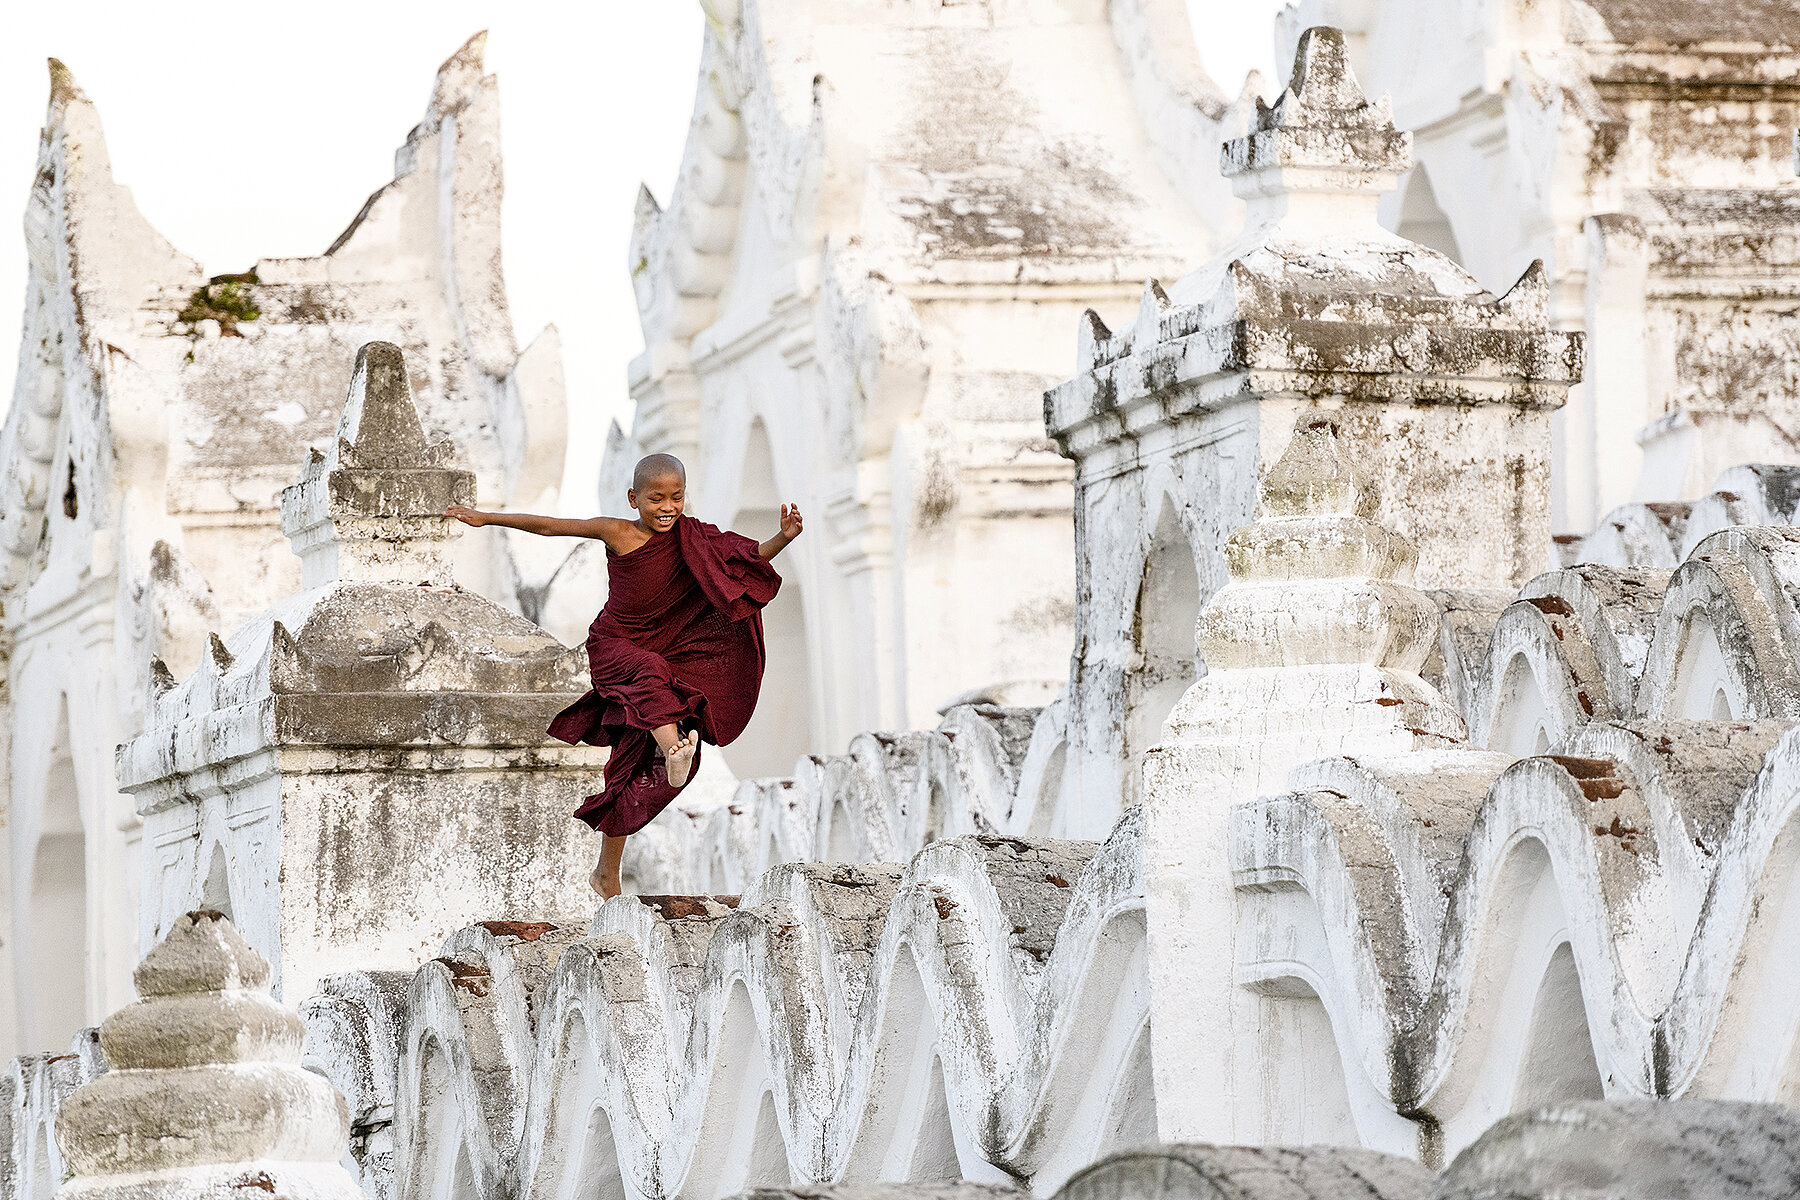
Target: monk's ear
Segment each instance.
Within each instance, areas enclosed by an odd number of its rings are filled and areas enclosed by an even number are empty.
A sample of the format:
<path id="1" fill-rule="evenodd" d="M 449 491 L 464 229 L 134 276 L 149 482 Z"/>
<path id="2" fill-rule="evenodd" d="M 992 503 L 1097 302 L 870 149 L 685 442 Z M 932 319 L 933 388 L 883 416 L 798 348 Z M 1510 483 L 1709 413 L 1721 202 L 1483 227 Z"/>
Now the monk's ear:
<path id="1" fill-rule="evenodd" d="M 627 495 L 628 504 L 634 511 L 637 507 L 637 500 L 635 488 L 628 488 Z"/>

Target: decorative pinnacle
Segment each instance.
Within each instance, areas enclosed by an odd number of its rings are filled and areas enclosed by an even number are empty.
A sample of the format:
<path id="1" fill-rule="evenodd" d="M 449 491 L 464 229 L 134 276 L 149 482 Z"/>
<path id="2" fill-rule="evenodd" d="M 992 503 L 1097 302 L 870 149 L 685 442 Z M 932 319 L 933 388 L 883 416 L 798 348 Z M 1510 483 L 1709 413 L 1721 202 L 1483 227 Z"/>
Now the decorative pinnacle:
<path id="1" fill-rule="evenodd" d="M 52 106 L 86 100 L 85 95 L 75 80 L 73 74 L 63 62 L 52 57 L 47 59 L 47 63 L 50 80 L 50 102 Z"/>
<path id="2" fill-rule="evenodd" d="M 270 970 L 267 960 L 246 943 L 230 921 L 215 910 L 198 910 L 177 918 L 164 940 L 155 945 L 134 971 L 134 983 L 140 996 L 170 996 L 243 989 L 262 989 L 268 982 Z"/>
<path id="3" fill-rule="evenodd" d="M 1257 522 L 1234 531 L 1225 548 L 1231 583 L 1208 602 L 1199 623 L 1200 646 L 1211 668 L 1351 663 L 1418 671 L 1435 633 L 1438 613 L 1430 600 L 1409 586 L 1416 559 L 1415 547 L 1373 520 L 1377 500 L 1339 439 L 1337 421 L 1327 413 L 1302 414 L 1290 443 L 1261 484 L 1263 511 Z"/>
<path id="4" fill-rule="evenodd" d="M 124 1200 L 146 1196 L 233 1197 L 255 1189 L 275 1198 L 304 1196 L 314 1200 L 360 1200 L 358 1184 L 337 1164 L 348 1142 L 349 1124 L 345 1103 L 328 1082 L 300 1066 L 305 1030 L 299 1016 L 267 995 L 269 964 L 246 944 L 223 914 L 208 910 L 183 915 L 134 973 L 140 999 L 106 1018 L 98 1036 L 112 1068 L 71 1094 L 56 1115 L 56 1136 L 73 1177 L 58 1194 L 92 1200 Z"/>
<path id="5" fill-rule="evenodd" d="M 338 580 L 443 586 L 452 582 L 448 545 L 460 531 L 443 513 L 448 506 L 475 502 L 474 475 L 453 466 L 454 446 L 446 439 L 429 442 L 412 399 L 403 355 L 396 345 L 373 341 L 360 349 L 335 445 L 324 455 L 313 453 L 300 483 L 282 493 L 282 527 L 302 561 L 302 586 L 315 587 Z"/>
<path id="6" fill-rule="evenodd" d="M 454 456 L 454 448 L 447 438 L 429 444 L 411 395 L 403 354 L 397 346 L 386 342 L 371 342 L 359 349 L 347 401 L 338 429 L 338 466 L 363 469 L 426 468 L 447 466 Z"/>
<path id="7" fill-rule="evenodd" d="M 1342 30 L 1321 26 L 1307 30 L 1298 42 L 1290 82 L 1272 109 L 1259 105 L 1258 129 L 1321 123 L 1393 126 L 1386 96 L 1373 106 L 1353 73 Z"/>
<path id="8" fill-rule="evenodd" d="M 1221 152 L 1221 172 L 1228 177 L 1252 177 L 1278 171 L 1281 180 L 1234 186 L 1239 195 L 1261 195 L 1279 191 L 1321 191 L 1372 195 L 1389 190 L 1411 164 L 1411 134 L 1395 128 L 1387 96 L 1371 103 L 1352 72 L 1342 30 L 1322 26 L 1307 30 L 1300 39 L 1289 84 L 1272 108 L 1258 100 L 1256 125 L 1248 134 L 1225 143 Z"/>
<path id="9" fill-rule="evenodd" d="M 1410 584 L 1417 553 L 1411 543 L 1372 520 L 1376 500 L 1339 437 L 1338 421 L 1330 412 L 1312 411 L 1301 415 L 1291 440 L 1262 483 L 1262 512 L 1254 523 L 1235 530 L 1224 547 L 1230 579 L 1203 607 L 1195 633 L 1209 672 L 1186 693 L 1170 717 L 1165 738 L 1229 745 L 1235 754 L 1248 742 L 1281 740 L 1316 748 L 1343 745 L 1411 747 L 1452 744 L 1467 738 L 1463 721 L 1418 674 L 1435 643 L 1440 618 L 1435 602 Z"/>
<path id="10" fill-rule="evenodd" d="M 1331 415 L 1310 412 L 1298 419 L 1291 442 L 1260 484 L 1259 490 L 1265 518 L 1343 515 L 1372 518 L 1377 510 L 1377 498 L 1338 439 L 1339 429 Z"/>
<path id="11" fill-rule="evenodd" d="M 428 107 L 427 120 L 460 111 L 468 105 L 484 74 L 484 53 L 489 31 L 483 30 L 473 35 L 440 65 L 434 83 L 433 93 Z"/>
<path id="12" fill-rule="evenodd" d="M 1324 412 L 1302 413 L 1288 446 L 1261 483 L 1262 512 L 1257 522 L 1234 531 L 1225 547 L 1228 571 L 1235 585 L 1274 581 L 1365 579 L 1410 582 L 1417 554 L 1411 543 L 1374 521 L 1378 499 L 1341 440 L 1336 417 Z M 1276 595 L 1277 607 L 1288 603 L 1288 597 Z"/>

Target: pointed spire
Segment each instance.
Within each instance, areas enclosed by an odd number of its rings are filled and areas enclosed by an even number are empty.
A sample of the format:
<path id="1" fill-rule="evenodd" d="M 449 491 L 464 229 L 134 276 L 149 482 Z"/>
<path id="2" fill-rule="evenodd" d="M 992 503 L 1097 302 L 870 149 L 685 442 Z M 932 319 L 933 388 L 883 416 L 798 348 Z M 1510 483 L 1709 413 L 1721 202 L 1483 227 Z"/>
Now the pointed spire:
<path id="1" fill-rule="evenodd" d="M 429 444 L 411 393 L 403 354 L 397 346 L 386 342 L 372 342 L 359 349 L 348 397 L 337 432 L 339 466 L 358 468 L 425 468 L 446 465 L 454 455 L 447 438 Z"/>
<path id="2" fill-rule="evenodd" d="M 1234 179 L 1234 192 L 1246 198 L 1300 191 L 1373 197 L 1392 189 L 1411 164 L 1411 135 L 1395 128 L 1387 96 L 1371 103 L 1353 74 L 1341 30 L 1317 26 L 1301 36 L 1289 85 L 1271 108 L 1258 100 L 1255 126 L 1244 136 L 1225 143 L 1221 153 L 1221 173 Z"/>
<path id="3" fill-rule="evenodd" d="M 1078 333 L 1077 362 L 1083 370 L 1090 370 L 1111 358 L 1108 345 L 1112 337 L 1112 332 L 1094 310 L 1086 309 L 1079 320 Z"/>
<path id="4" fill-rule="evenodd" d="M 1329 27 L 1316 27 L 1304 33 L 1297 46 L 1289 86 L 1278 99 L 1272 114 L 1274 126 L 1294 126 L 1322 121 L 1334 124 L 1357 122 L 1393 127 L 1387 98 L 1372 106 L 1352 70 L 1343 31 Z"/>
<path id="5" fill-rule="evenodd" d="M 1542 326 L 1549 323 L 1549 286 L 1542 258 L 1534 260 L 1516 282 L 1498 301 L 1498 308 L 1520 321 Z"/>
<path id="6" fill-rule="evenodd" d="M 87 98 L 75 79 L 71 70 L 60 60 L 52 57 L 47 60 L 50 82 L 50 94 L 49 101 L 52 111 L 58 106 L 74 102 L 85 102 Z"/>
<path id="7" fill-rule="evenodd" d="M 271 629 L 268 672 L 269 688 L 272 693 L 300 691 L 307 681 L 307 664 L 304 653 L 284 622 L 275 619 Z"/>
<path id="8" fill-rule="evenodd" d="M 1148 279 L 1145 284 L 1140 300 L 1140 305 L 1130 330 L 1132 345 L 1153 345 L 1160 339 L 1162 318 L 1172 305 L 1165 290 L 1157 279 Z"/>
<path id="9" fill-rule="evenodd" d="M 1376 513 L 1377 497 L 1339 440 L 1337 420 L 1324 413 L 1302 415 L 1287 448 L 1264 478 L 1258 488 L 1265 519 L 1284 517 L 1345 516 L 1372 518 Z"/>
<path id="10" fill-rule="evenodd" d="M 484 74 L 484 54 L 488 31 L 484 30 L 474 34 L 439 66 L 435 79 L 433 93 L 429 104 L 426 122 L 460 110 L 467 105 Z"/>
<path id="11" fill-rule="evenodd" d="M 234 657 L 227 648 L 217 632 L 212 630 L 208 636 L 208 657 L 217 675 L 223 675 L 230 671 L 235 661 Z"/>
<path id="12" fill-rule="evenodd" d="M 421 144 L 441 130 L 446 117 L 462 114 L 476 104 L 485 90 L 492 92 L 493 77 L 485 74 L 484 55 L 487 32 L 481 31 L 472 36 L 440 65 L 434 79 L 432 93 L 424 114 L 395 153 L 395 177 L 400 178 L 409 174 L 418 166 Z M 361 225 L 361 216 L 327 249 L 327 254 L 335 253 Z M 488 148 L 497 155 L 497 145 Z"/>
<path id="13" fill-rule="evenodd" d="M 313 454 L 300 483 L 282 492 L 282 528 L 302 562 L 302 586 L 317 588 L 335 580 L 448 585 L 453 578 L 448 547 L 460 529 L 442 514 L 448 506 L 475 503 L 474 475 L 453 466 L 454 447 L 447 439 L 429 441 L 412 399 L 402 352 L 391 343 L 371 342 L 360 349 L 335 444 L 324 456 Z"/>

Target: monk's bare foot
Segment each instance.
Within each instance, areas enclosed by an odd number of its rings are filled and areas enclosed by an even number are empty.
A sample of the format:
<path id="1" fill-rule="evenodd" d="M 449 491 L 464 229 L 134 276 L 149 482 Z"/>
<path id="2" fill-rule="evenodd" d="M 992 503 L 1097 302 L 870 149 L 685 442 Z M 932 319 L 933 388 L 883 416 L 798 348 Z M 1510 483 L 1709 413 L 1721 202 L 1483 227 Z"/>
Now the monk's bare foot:
<path id="1" fill-rule="evenodd" d="M 686 783 L 689 777 L 698 745 L 697 733 L 690 732 L 679 741 L 665 756 L 665 764 L 668 781 L 672 787 L 680 788 Z"/>
<path id="2" fill-rule="evenodd" d="M 622 886 L 616 878 L 610 879 L 605 876 L 602 867 L 597 865 L 590 875 L 590 887 L 604 900 L 610 899 L 622 895 Z"/>

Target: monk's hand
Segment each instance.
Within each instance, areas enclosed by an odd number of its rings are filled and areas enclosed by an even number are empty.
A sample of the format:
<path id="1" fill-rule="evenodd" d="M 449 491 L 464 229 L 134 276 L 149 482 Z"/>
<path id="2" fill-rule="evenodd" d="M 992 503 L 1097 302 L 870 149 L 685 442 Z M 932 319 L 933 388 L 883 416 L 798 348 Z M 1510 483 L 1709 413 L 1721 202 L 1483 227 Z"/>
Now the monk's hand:
<path id="1" fill-rule="evenodd" d="M 803 521 L 798 505 L 783 505 L 781 509 L 780 524 L 780 535 L 787 540 L 791 541 L 798 537 L 803 531 Z"/>
<path id="2" fill-rule="evenodd" d="M 460 505 L 453 505 L 446 509 L 444 515 L 455 519 L 469 526 L 480 528 L 488 523 L 487 514 L 475 509 Z"/>

